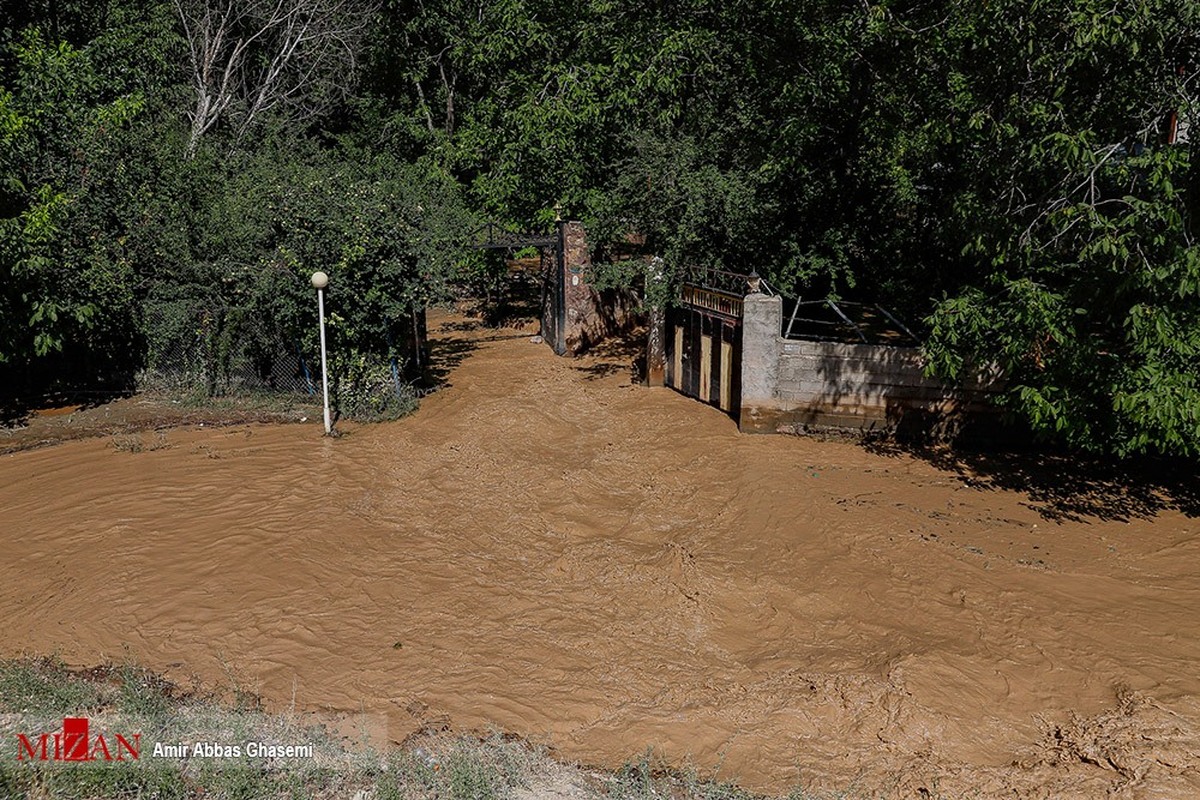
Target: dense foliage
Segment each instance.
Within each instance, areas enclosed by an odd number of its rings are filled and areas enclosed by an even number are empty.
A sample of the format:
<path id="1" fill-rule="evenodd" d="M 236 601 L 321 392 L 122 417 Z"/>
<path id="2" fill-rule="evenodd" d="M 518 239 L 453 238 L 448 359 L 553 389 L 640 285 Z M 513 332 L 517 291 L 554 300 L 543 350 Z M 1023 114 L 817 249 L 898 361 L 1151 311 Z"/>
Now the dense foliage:
<path id="1" fill-rule="evenodd" d="M 320 125 L 299 123 L 296 108 L 309 105 L 298 90 L 274 114 L 261 111 L 250 128 L 246 104 L 256 99 L 253 85 L 241 84 L 217 122 L 196 135 L 195 86 L 189 84 L 189 40 L 178 7 L 151 0 L 29 5 L 3 33 L 0 91 L 0 193 L 0 266 L 6 282 L 0 298 L 0 372 L 6 396 L 127 388 L 149 351 L 183 337 L 207 343 L 211 386 L 236 349 L 269 370 L 272 351 L 298 348 L 315 362 L 314 297 L 307 277 L 318 268 L 331 273 L 331 335 L 336 339 L 339 376 L 367 364 L 393 365 L 400 351 L 397 332 L 415 307 L 442 298 L 470 222 L 453 181 L 435 167 L 398 159 L 383 149 L 362 150 L 337 117 L 347 106 L 330 101 L 327 81 L 300 89 L 319 93 Z"/>
<path id="2" fill-rule="evenodd" d="M 460 248 L 472 216 L 547 225 L 560 202 L 602 241 L 637 230 L 672 275 L 697 264 L 760 272 L 786 293 L 856 297 L 886 303 L 924 329 L 931 369 L 954 381 L 989 363 L 1004 374 L 1007 406 L 1036 430 L 1086 450 L 1200 455 L 1200 252 L 1193 241 L 1197 170 L 1187 141 L 1167 143 L 1171 130 L 1196 117 L 1200 9 L 1187 0 L 1039 0 L 1035 2 L 740 0 L 721 2 L 381 0 L 340 5 L 339 49 L 275 58 L 270 43 L 287 39 L 278 27 L 239 53 L 198 46 L 201 24 L 230 0 L 25 0 L 0 28 L 0 352 L 8 376 L 35 375 L 42 391 L 57 377 L 104 374 L 145 347 L 145 303 L 205 296 L 301 330 L 310 301 L 302 277 L 320 265 L 355 303 L 339 307 L 347 348 L 387 356 L 390 324 L 412 303 L 436 299 L 464 262 Z M 245 39 L 277 5 L 248 2 L 233 31 Z M 314 24 L 330 24 L 325 0 L 287 0 Z M 637 262 L 623 262 L 603 279 L 638 283 Z M 238 77 L 227 85 L 196 68 L 207 58 Z"/>

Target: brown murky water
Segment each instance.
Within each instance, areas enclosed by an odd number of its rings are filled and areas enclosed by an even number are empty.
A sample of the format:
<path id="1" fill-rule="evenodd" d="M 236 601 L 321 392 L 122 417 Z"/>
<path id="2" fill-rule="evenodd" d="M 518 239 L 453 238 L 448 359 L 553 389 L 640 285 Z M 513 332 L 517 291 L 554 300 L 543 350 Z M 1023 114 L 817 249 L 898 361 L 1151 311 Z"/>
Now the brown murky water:
<path id="1" fill-rule="evenodd" d="M 451 324 L 442 353 L 461 351 L 448 388 L 426 399 L 415 417 L 328 440 L 315 425 L 172 431 L 166 448 L 130 454 L 97 439 L 0 457 L 0 655 L 55 652 L 79 665 L 130 657 L 170 675 L 245 681 L 274 705 L 376 713 L 394 741 L 431 722 L 466 729 L 501 728 L 553 746 L 566 758 L 612 766 L 652 749 L 675 763 L 692 763 L 761 790 L 853 787 L 897 797 L 919 796 L 921 787 L 955 796 L 1194 798 L 1200 789 L 1200 521 L 1175 512 L 1127 522 L 1047 522 L 1016 492 L 981 491 L 921 460 L 873 455 L 852 444 L 741 435 L 727 417 L 666 390 L 639 389 L 600 360 L 563 361 L 519 332 L 477 332 Z"/>

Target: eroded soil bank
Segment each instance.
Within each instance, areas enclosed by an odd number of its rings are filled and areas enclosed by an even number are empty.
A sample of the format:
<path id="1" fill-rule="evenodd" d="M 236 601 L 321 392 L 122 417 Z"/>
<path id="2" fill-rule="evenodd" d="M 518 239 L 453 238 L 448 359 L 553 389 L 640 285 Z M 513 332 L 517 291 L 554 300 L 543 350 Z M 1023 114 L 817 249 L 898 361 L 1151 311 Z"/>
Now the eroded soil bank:
<path id="1" fill-rule="evenodd" d="M 893 796 L 1101 797 L 1195 798 L 1200 792 L 1200 521 L 1173 510 L 1127 520 L 1048 521 L 1021 492 L 985 490 L 914 457 L 875 455 L 854 444 L 740 435 L 729 418 L 669 391 L 634 388 L 617 360 L 560 360 L 522 331 L 481 331 L 459 320 L 432 320 L 449 383 L 410 418 L 324 440 L 317 424 L 171 431 L 164 447 L 129 453 L 100 438 L 0 456 L 0 644 L 4 655 L 57 653 L 76 665 L 126 657 L 180 679 L 239 680 L 275 705 L 374 714 L 383 733 L 396 741 L 427 724 L 510 731 L 553 746 L 565 758 L 614 766 L 651 748 L 676 763 L 690 762 L 760 790 L 853 788 Z"/>

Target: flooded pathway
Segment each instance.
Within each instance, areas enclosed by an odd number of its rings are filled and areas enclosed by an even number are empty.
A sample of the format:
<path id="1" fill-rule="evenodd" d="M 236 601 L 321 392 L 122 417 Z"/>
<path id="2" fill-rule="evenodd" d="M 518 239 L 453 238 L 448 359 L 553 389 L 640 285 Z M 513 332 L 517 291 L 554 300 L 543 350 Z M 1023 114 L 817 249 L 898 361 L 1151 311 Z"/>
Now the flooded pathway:
<path id="1" fill-rule="evenodd" d="M 614 767 L 651 749 L 676 764 L 690 763 L 759 790 L 784 791 L 797 784 L 913 797 L 921 787 L 983 796 L 1195 798 L 1200 790 L 1200 522 L 1174 511 L 1128 521 L 1048 522 L 1019 492 L 984 491 L 919 459 L 874 455 L 851 443 L 740 435 L 731 419 L 671 392 L 635 387 L 614 360 L 561 360 L 522 331 L 487 331 L 444 317 L 429 326 L 454 364 L 445 387 L 407 419 L 323 439 L 318 424 L 169 431 L 160 449 L 123 453 L 101 438 L 0 457 L 0 655 L 56 653 L 78 666 L 129 658 L 178 679 L 241 683 L 277 707 L 370 712 L 396 742 L 425 725 L 512 732 L 551 746 L 564 758 Z"/>

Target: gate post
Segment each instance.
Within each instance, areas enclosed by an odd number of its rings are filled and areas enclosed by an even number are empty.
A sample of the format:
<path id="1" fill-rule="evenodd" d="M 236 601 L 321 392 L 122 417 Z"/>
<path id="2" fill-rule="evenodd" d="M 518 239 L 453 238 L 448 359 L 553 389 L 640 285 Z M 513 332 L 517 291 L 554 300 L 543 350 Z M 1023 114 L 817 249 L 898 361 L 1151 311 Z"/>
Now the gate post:
<path id="1" fill-rule="evenodd" d="M 777 296 L 768 296 L 757 292 L 746 295 L 743 300 L 741 382 L 741 402 L 738 416 L 740 431 L 751 433 L 772 433 L 778 404 L 777 394 L 782 318 L 782 299 Z"/>
<path id="2" fill-rule="evenodd" d="M 584 328 L 591 317 L 595 314 L 595 301 L 588 282 L 588 274 L 591 264 L 584 228 L 581 222 L 566 220 L 559 224 L 562 271 L 560 277 L 563 301 L 562 313 L 563 331 L 559 337 L 561 351 L 555 350 L 561 354 L 576 355 L 588 345 Z"/>
<path id="3" fill-rule="evenodd" d="M 648 328 L 646 358 L 646 385 L 650 387 L 665 387 L 665 364 L 666 360 L 665 341 L 665 310 L 660 306 L 651 306 L 648 312 Z"/>
<path id="4" fill-rule="evenodd" d="M 648 308 L 648 326 L 645 382 L 648 387 L 665 387 L 666 343 L 666 313 L 664 297 L 665 294 L 663 260 L 656 256 L 649 263 L 646 276 L 645 301 Z"/>
<path id="5" fill-rule="evenodd" d="M 566 230 L 568 223 L 560 218 L 556 218 L 556 230 L 557 242 L 555 260 L 555 282 L 554 291 L 555 337 L 552 347 L 556 355 L 564 355 L 566 351 L 567 303 L 566 273 L 567 275 Z"/>

